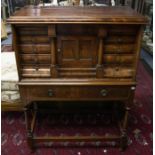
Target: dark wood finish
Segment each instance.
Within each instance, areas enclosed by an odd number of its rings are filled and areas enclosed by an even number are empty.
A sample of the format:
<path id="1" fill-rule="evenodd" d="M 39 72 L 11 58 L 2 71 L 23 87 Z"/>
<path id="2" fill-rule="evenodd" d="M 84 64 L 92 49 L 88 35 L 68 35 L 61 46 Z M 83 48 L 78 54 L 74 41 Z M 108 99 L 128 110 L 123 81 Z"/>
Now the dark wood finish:
<path id="1" fill-rule="evenodd" d="M 21 89 L 22 94 L 24 94 L 24 98 L 27 98 L 27 101 L 24 102 L 26 102 L 41 101 L 65 101 L 74 100 L 78 101 L 83 100 L 87 101 L 94 100 L 94 101 L 101 100 L 125 100 L 129 98 L 131 88 L 128 86 L 85 86 L 56 86 L 50 85 L 52 86 L 35 85 L 29 86 L 31 85 L 23 87 L 24 86 L 20 86 L 20 91 Z M 121 97 L 120 95 L 121 93 Z"/>
<path id="2" fill-rule="evenodd" d="M 79 141 L 84 140 L 88 141 L 93 140 L 119 140 L 122 149 L 125 149 L 127 145 L 127 130 L 126 132 L 128 115 L 133 99 L 136 82 L 135 80 L 138 60 L 139 58 L 141 37 L 142 35 L 143 25 L 147 23 L 147 19 L 141 15 L 138 14 L 130 8 L 126 7 L 40 7 L 29 7 L 27 6 L 17 12 L 7 20 L 13 26 L 14 47 L 16 54 L 17 66 L 20 79 L 19 86 L 23 106 L 26 107 L 25 114 L 27 125 L 28 139 L 28 143 L 31 149 L 33 149 L 36 142 L 60 141 L 64 141 L 68 140 L 73 141 Z M 36 108 L 30 109 L 29 105 L 34 102 L 41 101 L 87 101 L 91 100 L 96 101 L 105 101 L 109 100 L 118 101 L 124 101 L 126 108 L 124 118 L 120 124 L 121 135 L 108 137 L 52 137 L 34 137 L 33 133 L 36 117 Z M 29 116 L 33 110 L 33 117 L 32 122 Z"/>
<path id="3" fill-rule="evenodd" d="M 50 141 L 48 142 L 52 141 L 59 142 L 63 142 L 68 141 L 75 142 L 79 141 L 77 142 L 87 141 L 85 142 L 94 141 L 117 141 L 119 138 L 120 137 L 116 135 L 116 136 L 114 135 L 110 137 L 100 136 L 93 136 L 95 137 L 91 136 L 93 137 L 88 136 L 84 136 L 76 137 L 77 136 L 73 137 L 34 137 L 34 141 L 39 142 L 47 142 L 47 139 Z"/>
<path id="4" fill-rule="evenodd" d="M 50 45 L 48 44 L 41 44 L 37 45 L 39 44 L 36 45 L 36 43 L 32 44 L 20 44 L 19 47 L 19 51 L 20 49 L 21 53 L 26 54 L 37 54 L 35 53 L 40 54 L 50 54 Z"/>
<path id="5" fill-rule="evenodd" d="M 22 77 L 38 77 L 69 78 L 94 78 L 121 77 L 120 74 L 122 74 L 122 77 L 131 78 L 135 78 L 135 70 L 134 65 L 137 59 L 135 55 L 137 54 L 136 50 L 139 50 L 139 37 L 138 39 L 140 26 L 138 25 L 128 25 L 128 29 L 126 29 L 126 25 L 119 25 L 121 24 L 115 26 L 111 25 L 88 25 L 88 30 L 86 25 L 69 24 L 65 25 L 64 24 L 44 25 L 31 25 L 26 26 L 20 25 L 15 26 L 18 34 L 22 34 L 24 35 L 19 35 L 18 54 L 20 54 L 19 58 L 22 62 L 20 68 L 21 73 Z M 26 39 L 22 39 L 26 36 Z M 113 67 L 109 66 L 113 64 Z M 124 64 L 129 66 L 124 66 Z"/>
<path id="6" fill-rule="evenodd" d="M 88 6 L 82 7 L 78 6 L 68 7 L 42 7 L 40 10 L 40 7 L 36 7 L 32 6 L 32 7 L 27 6 L 22 9 L 14 13 L 14 16 L 11 16 L 8 22 L 13 23 L 22 23 L 20 24 L 27 23 L 94 23 L 113 24 L 115 21 L 115 24 L 128 24 L 126 23 L 135 24 L 145 24 L 147 23 L 147 19 L 141 15 L 139 14 L 138 14 L 129 7 L 119 7 L 92 7 Z"/>
<path id="7" fill-rule="evenodd" d="M 29 148 L 30 146 L 31 151 L 35 150 L 34 149 L 33 134 L 32 126 L 33 124 L 33 120 L 31 124 L 31 111 L 27 108 L 24 109 L 25 117 L 26 126 L 27 134 L 27 141 Z M 33 117 L 34 119 L 34 116 Z"/>

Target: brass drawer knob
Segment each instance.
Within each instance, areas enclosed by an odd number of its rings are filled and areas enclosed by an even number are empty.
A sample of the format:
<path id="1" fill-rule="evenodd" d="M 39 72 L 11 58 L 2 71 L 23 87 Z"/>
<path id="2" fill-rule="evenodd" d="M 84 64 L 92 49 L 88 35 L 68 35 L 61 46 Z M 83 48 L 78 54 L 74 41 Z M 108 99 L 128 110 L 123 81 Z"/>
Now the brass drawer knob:
<path id="1" fill-rule="evenodd" d="M 132 85 L 131 90 L 135 90 L 136 88 L 137 87 L 133 86 Z"/>
<path id="2" fill-rule="evenodd" d="M 120 46 L 119 48 L 118 46 L 117 52 L 120 53 L 122 51 Z"/>
<path id="3" fill-rule="evenodd" d="M 53 91 L 54 90 L 50 89 L 48 91 L 48 96 L 51 97 L 53 96 Z"/>
<path id="4" fill-rule="evenodd" d="M 116 66 L 115 71 L 119 71 L 119 67 L 117 67 Z"/>
<path id="5" fill-rule="evenodd" d="M 38 61 L 38 59 L 36 55 L 34 58 L 35 65 Z"/>
<path id="6" fill-rule="evenodd" d="M 33 48 L 33 53 L 36 53 L 37 50 L 35 45 Z"/>
<path id="7" fill-rule="evenodd" d="M 108 91 L 106 89 L 102 89 L 100 93 L 101 93 L 102 96 L 107 96 Z"/>
<path id="8" fill-rule="evenodd" d="M 61 52 L 61 49 L 59 48 L 58 47 L 57 52 Z"/>
<path id="9" fill-rule="evenodd" d="M 122 43 L 122 38 L 118 38 L 118 43 Z"/>
<path id="10" fill-rule="evenodd" d="M 31 43 L 35 43 L 36 42 L 36 38 L 32 37 L 31 41 L 33 42 Z"/>

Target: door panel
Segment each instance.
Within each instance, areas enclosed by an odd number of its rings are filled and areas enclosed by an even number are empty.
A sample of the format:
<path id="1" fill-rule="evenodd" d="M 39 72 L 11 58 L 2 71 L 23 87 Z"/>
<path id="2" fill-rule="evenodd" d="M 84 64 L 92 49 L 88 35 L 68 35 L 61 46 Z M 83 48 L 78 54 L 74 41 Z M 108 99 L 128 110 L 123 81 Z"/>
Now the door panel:
<path id="1" fill-rule="evenodd" d="M 92 48 L 92 40 L 82 40 L 84 41 L 79 41 L 79 58 L 82 59 L 89 59 L 91 61 L 93 58 L 92 52 L 93 52 L 91 48 Z"/>
<path id="2" fill-rule="evenodd" d="M 58 46 L 58 63 L 60 67 L 68 67 L 72 68 L 83 67 L 81 68 L 88 67 L 92 67 L 96 65 L 97 44 L 96 38 L 94 37 L 88 37 L 78 36 L 74 37 L 68 36 L 59 36 L 58 39 L 57 44 L 58 42 L 57 48 Z"/>
<path id="3" fill-rule="evenodd" d="M 78 49 L 77 45 L 77 41 L 75 40 L 65 40 L 61 42 L 61 47 L 62 57 L 63 61 L 67 61 L 70 60 L 74 61 L 75 58 L 76 60 L 77 54 L 77 47 Z"/>

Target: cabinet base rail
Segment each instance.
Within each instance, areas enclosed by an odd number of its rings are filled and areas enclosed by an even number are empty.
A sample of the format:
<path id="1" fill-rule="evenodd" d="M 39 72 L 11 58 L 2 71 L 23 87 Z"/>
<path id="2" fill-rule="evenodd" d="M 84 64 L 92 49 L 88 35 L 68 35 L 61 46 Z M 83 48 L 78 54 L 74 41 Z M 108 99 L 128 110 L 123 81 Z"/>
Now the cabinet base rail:
<path id="1" fill-rule="evenodd" d="M 124 126 L 122 121 L 122 124 L 119 120 L 117 123 L 120 130 L 120 134 L 114 135 L 96 136 L 38 136 L 34 135 L 34 131 L 37 117 L 37 113 L 38 109 L 37 104 L 34 104 L 32 109 L 28 107 L 24 109 L 25 115 L 26 124 L 27 132 L 27 139 L 28 145 L 33 153 L 34 151 L 37 146 L 36 144 L 40 143 L 49 142 L 67 142 L 65 141 L 74 142 L 95 142 L 100 141 L 104 142 L 113 141 L 118 142 L 121 150 L 123 151 L 126 149 L 127 145 L 127 141 L 128 139 L 126 131 L 126 125 Z M 126 124 L 128 113 L 129 108 L 125 108 L 126 111 L 124 116 L 124 120 L 125 124 Z M 117 116 L 116 117 L 117 119 Z"/>

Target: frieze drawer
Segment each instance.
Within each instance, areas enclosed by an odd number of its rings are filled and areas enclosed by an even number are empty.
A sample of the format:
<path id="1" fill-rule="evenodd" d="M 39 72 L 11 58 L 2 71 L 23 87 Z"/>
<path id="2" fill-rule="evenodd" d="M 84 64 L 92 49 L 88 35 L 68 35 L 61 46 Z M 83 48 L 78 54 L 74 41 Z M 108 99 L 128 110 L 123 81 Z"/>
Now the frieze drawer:
<path id="1" fill-rule="evenodd" d="M 24 93 L 25 93 L 25 97 L 28 96 L 30 101 L 50 100 L 107 100 L 128 99 L 129 95 L 130 97 L 130 92 L 131 88 L 128 86 L 54 86 L 46 85 L 48 86 L 38 85 L 33 85 L 28 86 L 20 86 L 20 91 Z"/>

